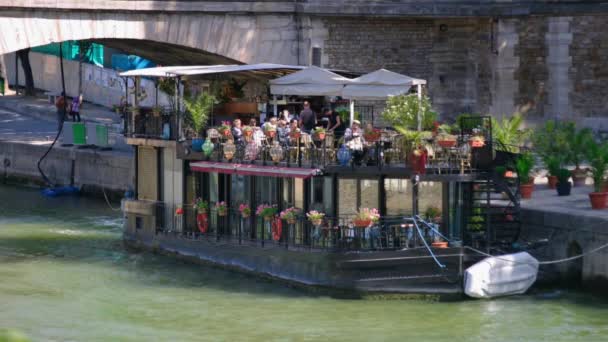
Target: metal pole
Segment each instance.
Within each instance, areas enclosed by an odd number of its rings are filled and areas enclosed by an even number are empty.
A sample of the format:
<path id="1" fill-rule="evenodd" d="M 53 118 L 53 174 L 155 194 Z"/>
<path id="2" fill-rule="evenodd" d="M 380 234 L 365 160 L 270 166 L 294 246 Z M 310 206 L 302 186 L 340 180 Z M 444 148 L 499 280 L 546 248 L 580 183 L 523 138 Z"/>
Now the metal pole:
<path id="1" fill-rule="evenodd" d="M 273 95 L 273 107 L 274 115 L 278 120 L 278 110 L 277 99 L 276 95 Z"/>
<path id="2" fill-rule="evenodd" d="M 16 95 L 19 95 L 19 63 L 18 65 L 19 57 L 18 55 L 15 51 L 15 91 Z"/>
<path id="3" fill-rule="evenodd" d="M 418 83 L 417 88 L 418 105 L 417 120 L 417 130 L 420 131 L 422 130 L 421 115 L 422 95 L 422 85 Z"/>
<path id="4" fill-rule="evenodd" d="M 354 105 L 354 101 L 352 100 L 350 100 L 349 105 L 350 114 L 349 116 L 350 122 L 350 126 L 351 128 L 354 120 L 354 112 L 355 114 Z"/>

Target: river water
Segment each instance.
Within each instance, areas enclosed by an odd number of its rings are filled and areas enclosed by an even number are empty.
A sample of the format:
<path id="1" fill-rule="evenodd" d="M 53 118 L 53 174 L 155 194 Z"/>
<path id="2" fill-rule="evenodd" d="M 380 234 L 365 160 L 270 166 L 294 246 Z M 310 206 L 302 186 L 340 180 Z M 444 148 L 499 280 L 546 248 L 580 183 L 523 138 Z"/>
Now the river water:
<path id="1" fill-rule="evenodd" d="M 43 198 L 37 191 L 0 185 L 0 327 L 21 331 L 35 341 L 150 341 L 319 340 L 351 341 L 460 340 L 480 341 L 547 340 L 559 341 L 608 340 L 608 302 L 585 294 L 563 290 L 547 290 L 529 295 L 490 301 L 435 302 L 392 300 L 347 300 L 306 293 L 274 283 L 230 272 L 183 263 L 164 256 L 126 251 L 122 246 L 120 214 L 109 209 L 105 202 L 86 198 Z"/>

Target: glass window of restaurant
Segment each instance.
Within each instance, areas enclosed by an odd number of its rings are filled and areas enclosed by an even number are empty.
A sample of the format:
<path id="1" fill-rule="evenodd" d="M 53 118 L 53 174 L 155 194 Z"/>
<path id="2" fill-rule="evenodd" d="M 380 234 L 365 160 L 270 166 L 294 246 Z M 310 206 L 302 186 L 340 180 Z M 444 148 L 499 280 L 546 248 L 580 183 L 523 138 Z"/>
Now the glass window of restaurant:
<path id="1" fill-rule="evenodd" d="M 315 210 L 323 212 L 328 216 L 333 216 L 333 210 L 334 206 L 332 192 L 333 194 L 333 181 L 332 176 L 320 176 L 311 178 L 310 187 L 310 195 L 309 210 Z"/>
<path id="2" fill-rule="evenodd" d="M 408 179 L 402 179 L 388 178 L 384 180 L 384 188 L 386 199 L 386 216 L 398 216 L 411 215 L 413 211 L 412 184 Z"/>
<path id="3" fill-rule="evenodd" d="M 444 188 L 446 183 L 440 182 L 420 182 L 418 189 L 418 203 L 419 213 L 421 217 L 426 219 L 426 213 L 429 208 L 436 208 L 441 212 L 440 221 L 443 222 L 447 208 L 447 204 L 444 200 Z M 447 225 L 440 224 L 441 231 L 444 231 L 444 229 Z"/>
<path id="4" fill-rule="evenodd" d="M 338 178 L 338 216 L 342 219 L 355 215 L 359 208 L 379 208 L 379 179 L 374 179 Z"/>

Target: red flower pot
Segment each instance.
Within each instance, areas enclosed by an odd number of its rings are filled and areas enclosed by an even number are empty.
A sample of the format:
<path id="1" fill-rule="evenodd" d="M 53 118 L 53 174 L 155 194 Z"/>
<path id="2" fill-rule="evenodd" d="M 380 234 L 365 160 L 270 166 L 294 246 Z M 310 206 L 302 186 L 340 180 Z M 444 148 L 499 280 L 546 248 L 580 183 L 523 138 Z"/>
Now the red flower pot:
<path id="1" fill-rule="evenodd" d="M 557 181 L 558 181 L 557 176 L 547 176 L 548 180 L 548 185 L 550 189 L 556 189 Z"/>
<path id="2" fill-rule="evenodd" d="M 314 138 L 315 136 L 315 139 L 319 141 L 323 141 L 325 139 L 326 133 L 315 133 Z"/>
<path id="3" fill-rule="evenodd" d="M 607 206 L 608 193 L 606 192 L 593 192 L 588 195 L 590 196 L 589 197 L 591 202 L 592 209 L 605 209 Z"/>
<path id="4" fill-rule="evenodd" d="M 520 186 L 520 190 L 521 198 L 524 199 L 530 199 L 532 196 L 534 185 L 532 184 L 521 184 Z"/>
<path id="5" fill-rule="evenodd" d="M 266 136 L 270 138 L 274 138 L 276 135 L 276 131 L 272 130 L 267 130 L 269 131 L 265 131 Z"/>
<path id="6" fill-rule="evenodd" d="M 369 220 L 353 220 L 353 225 L 356 227 L 360 228 L 364 228 L 368 227 L 371 223 L 371 219 L 367 219 Z"/>
<path id="7" fill-rule="evenodd" d="M 432 247 L 439 248 L 448 248 L 448 242 L 433 242 L 431 245 Z"/>
<path id="8" fill-rule="evenodd" d="M 437 143 L 440 147 L 447 148 L 451 148 L 456 146 L 457 142 L 458 141 L 452 140 L 438 140 Z"/>
<path id="9" fill-rule="evenodd" d="M 249 137 L 253 136 L 253 130 L 245 130 L 247 131 L 243 131 L 243 133 L 245 137 Z"/>

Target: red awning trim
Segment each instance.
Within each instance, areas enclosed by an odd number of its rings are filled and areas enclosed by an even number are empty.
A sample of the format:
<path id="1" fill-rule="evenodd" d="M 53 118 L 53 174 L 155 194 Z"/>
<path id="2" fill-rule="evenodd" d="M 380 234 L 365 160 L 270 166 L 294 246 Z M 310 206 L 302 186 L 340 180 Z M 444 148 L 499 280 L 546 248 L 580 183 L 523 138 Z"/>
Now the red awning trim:
<path id="1" fill-rule="evenodd" d="M 249 175 L 256 176 L 264 176 L 290 178 L 295 178 L 308 179 L 322 172 L 318 169 L 295 168 L 287 167 L 263 166 L 258 165 L 225 163 L 200 161 L 201 162 L 191 162 L 190 167 L 192 171 L 201 172 L 215 172 L 227 174 Z"/>

